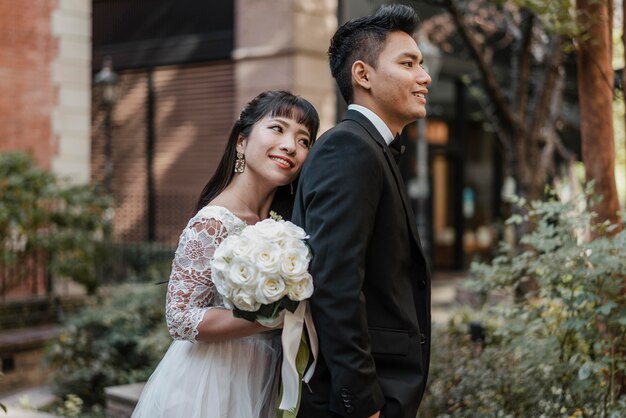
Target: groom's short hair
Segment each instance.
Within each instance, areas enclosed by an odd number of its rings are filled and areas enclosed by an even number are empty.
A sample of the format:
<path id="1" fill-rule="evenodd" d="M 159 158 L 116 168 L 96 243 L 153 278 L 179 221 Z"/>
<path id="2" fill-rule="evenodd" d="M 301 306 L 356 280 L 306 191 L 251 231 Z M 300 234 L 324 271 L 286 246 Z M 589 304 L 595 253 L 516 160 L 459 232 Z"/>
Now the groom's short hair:
<path id="1" fill-rule="evenodd" d="M 389 33 L 401 31 L 413 36 L 418 24 L 418 16 L 413 8 L 405 5 L 395 4 L 382 6 L 374 15 L 351 20 L 342 25 L 336 32 L 331 40 L 328 52 L 331 72 L 346 103 L 351 103 L 353 95 L 351 68 L 355 61 L 361 60 L 376 68 L 379 55 L 385 43 Z"/>

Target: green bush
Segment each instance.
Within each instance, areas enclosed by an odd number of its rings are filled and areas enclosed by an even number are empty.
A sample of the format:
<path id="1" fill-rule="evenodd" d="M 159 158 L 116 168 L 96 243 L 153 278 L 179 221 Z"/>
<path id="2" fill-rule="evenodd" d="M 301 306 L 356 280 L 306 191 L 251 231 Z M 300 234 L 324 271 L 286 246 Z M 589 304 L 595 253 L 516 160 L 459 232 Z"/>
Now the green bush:
<path id="1" fill-rule="evenodd" d="M 606 223 L 594 224 L 594 214 L 586 210 L 590 203 L 588 194 L 564 203 L 557 201 L 527 203 L 517 200 L 524 214 L 515 216 L 507 222 L 528 222 L 532 225 L 531 232 L 522 237 L 520 249 L 516 250 L 503 244 L 499 255 L 489 264 L 473 264 L 472 271 L 476 278 L 471 283 L 472 289 L 483 295 L 499 292 L 514 295 L 521 282 L 535 282 L 536 288 L 497 306 L 455 317 L 446 328 L 435 330 L 431 377 L 421 416 L 428 417 L 620 417 L 626 416 L 626 304 L 625 296 L 626 260 L 626 230 L 611 237 L 602 234 L 616 227 Z M 485 346 L 470 341 L 467 335 L 469 319 L 481 321 L 487 330 Z M 590 241 L 594 233 L 600 236 Z"/>
<path id="2" fill-rule="evenodd" d="M 70 394 L 76 395 L 90 407 L 104 404 L 104 387 L 144 381 L 149 377 L 171 342 L 164 320 L 164 311 L 166 286 L 149 284 L 117 286 L 108 296 L 103 296 L 99 306 L 91 306 L 86 308 L 67 322 L 65 329 L 55 342 L 49 347 L 46 357 L 52 371 L 51 380 L 58 395 L 63 396 Z"/>
<path id="3" fill-rule="evenodd" d="M 90 293 L 94 292 L 98 285 L 96 263 L 103 255 L 102 244 L 111 231 L 110 216 L 111 200 L 89 185 L 73 186 L 64 186 L 55 175 L 37 167 L 29 155 L 22 152 L 0 153 L 0 244 L 0 263 L 5 265 L 18 264 L 29 254 L 45 254 L 48 258 L 48 269 L 51 274 L 66 276 L 85 286 Z"/>
<path id="4" fill-rule="evenodd" d="M 106 245 L 106 257 L 98 264 L 102 282 L 109 283 L 149 282 L 154 283 L 167 281 L 171 270 L 173 256 L 176 248 L 169 244 L 155 242 L 129 243 L 110 243 Z"/>

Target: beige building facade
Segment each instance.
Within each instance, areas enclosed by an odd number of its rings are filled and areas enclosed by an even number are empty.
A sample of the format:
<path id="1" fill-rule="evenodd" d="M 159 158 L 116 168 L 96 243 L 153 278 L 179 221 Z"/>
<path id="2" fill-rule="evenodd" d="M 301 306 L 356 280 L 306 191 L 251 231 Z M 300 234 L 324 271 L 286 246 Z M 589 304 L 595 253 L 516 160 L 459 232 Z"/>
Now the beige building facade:
<path id="1" fill-rule="evenodd" d="M 235 48 L 232 56 L 235 63 L 237 94 L 237 109 L 241 108 L 249 99 L 261 91 L 271 89 L 287 89 L 306 98 L 312 102 L 320 114 L 322 133 L 335 123 L 336 101 L 334 83 L 328 67 L 327 52 L 329 41 L 337 27 L 337 0 L 237 0 L 235 4 L 236 19 L 235 30 Z"/>
<path id="2" fill-rule="evenodd" d="M 74 183 L 86 183 L 90 180 L 91 122 L 91 13 L 91 2 L 80 0 L 60 0 L 52 16 L 52 34 L 57 41 L 58 53 L 52 62 L 52 81 L 57 90 L 58 97 L 56 105 L 52 112 L 52 133 L 57 142 L 57 151 L 51 162 L 52 171 Z"/>

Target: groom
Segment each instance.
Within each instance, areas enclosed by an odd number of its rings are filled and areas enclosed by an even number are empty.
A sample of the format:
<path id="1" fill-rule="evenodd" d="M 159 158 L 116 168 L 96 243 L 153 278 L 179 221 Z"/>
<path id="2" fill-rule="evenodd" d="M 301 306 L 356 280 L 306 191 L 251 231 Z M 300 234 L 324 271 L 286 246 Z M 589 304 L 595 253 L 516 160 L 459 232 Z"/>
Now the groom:
<path id="1" fill-rule="evenodd" d="M 310 266 L 316 289 L 311 300 L 312 314 L 319 337 L 320 353 L 316 371 L 308 386 L 303 386 L 299 417 L 310 418 L 337 417 L 359 417 L 415 418 L 425 387 L 428 371 L 430 343 L 430 277 L 395 156 L 396 144 L 390 144 L 407 124 L 426 115 L 426 96 L 431 79 L 422 66 L 422 54 L 412 36 L 417 24 L 417 16 L 412 8 L 400 5 L 382 6 L 375 15 L 350 21 L 340 27 L 332 38 L 329 50 L 330 68 L 343 97 L 349 105 L 345 118 L 335 127 L 323 135 L 312 148 L 301 173 L 292 220 L 307 231 L 313 256 Z"/>

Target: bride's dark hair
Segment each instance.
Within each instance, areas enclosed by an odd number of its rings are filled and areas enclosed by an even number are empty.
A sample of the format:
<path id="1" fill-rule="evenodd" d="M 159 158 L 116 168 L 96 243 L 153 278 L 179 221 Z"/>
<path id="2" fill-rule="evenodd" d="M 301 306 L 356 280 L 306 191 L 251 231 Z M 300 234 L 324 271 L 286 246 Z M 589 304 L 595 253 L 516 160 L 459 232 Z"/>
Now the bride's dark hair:
<path id="1" fill-rule="evenodd" d="M 310 132 L 311 145 L 316 137 L 319 126 L 319 117 L 314 107 L 306 100 L 289 92 L 281 90 L 277 91 L 265 91 L 254 98 L 243 108 L 231 131 L 224 153 L 213 176 L 205 186 L 201 193 L 196 206 L 196 210 L 200 210 L 226 188 L 233 178 L 236 158 L 236 147 L 239 136 L 248 138 L 253 127 L 256 123 L 265 117 L 283 117 L 295 120 L 305 126 Z M 289 219 L 293 203 L 293 197 L 291 193 L 291 185 L 285 185 L 277 189 L 272 205 L 272 209 L 284 217 Z"/>

